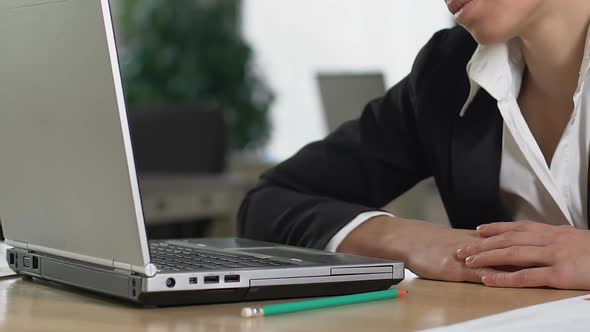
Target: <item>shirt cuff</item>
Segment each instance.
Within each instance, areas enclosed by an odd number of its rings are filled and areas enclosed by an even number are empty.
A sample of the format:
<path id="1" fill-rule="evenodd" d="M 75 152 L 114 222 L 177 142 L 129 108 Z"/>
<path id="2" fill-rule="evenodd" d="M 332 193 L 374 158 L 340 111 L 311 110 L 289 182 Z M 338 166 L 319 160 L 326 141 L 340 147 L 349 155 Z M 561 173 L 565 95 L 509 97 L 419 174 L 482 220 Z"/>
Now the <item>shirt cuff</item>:
<path id="1" fill-rule="evenodd" d="M 369 212 L 361 213 L 333 236 L 328 243 L 325 248 L 326 251 L 332 252 L 336 252 L 337 248 L 341 243 L 348 235 L 350 233 L 366 221 L 372 218 L 379 216 L 387 216 L 394 217 L 393 215 L 382 211 L 373 211 Z"/>

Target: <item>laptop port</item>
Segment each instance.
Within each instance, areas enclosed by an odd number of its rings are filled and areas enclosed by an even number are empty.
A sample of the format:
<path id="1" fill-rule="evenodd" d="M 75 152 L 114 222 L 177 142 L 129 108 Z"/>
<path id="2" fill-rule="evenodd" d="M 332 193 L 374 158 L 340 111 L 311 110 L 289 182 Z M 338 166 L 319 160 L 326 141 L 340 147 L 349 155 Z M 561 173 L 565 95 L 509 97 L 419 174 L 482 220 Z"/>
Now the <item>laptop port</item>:
<path id="1" fill-rule="evenodd" d="M 175 285 L 175 279 L 173 278 L 168 278 L 166 281 L 166 286 L 169 288 L 173 288 Z"/>
<path id="2" fill-rule="evenodd" d="M 14 253 L 10 253 L 9 256 L 9 263 L 10 265 L 14 265 L 15 263 L 15 255 Z"/>
<path id="3" fill-rule="evenodd" d="M 39 258 L 34 256 L 32 258 L 32 268 L 34 269 L 38 269 L 39 267 Z"/>
<path id="4" fill-rule="evenodd" d="M 190 277 L 189 280 L 189 284 L 197 284 L 198 282 L 198 278 L 196 277 Z"/>
<path id="5" fill-rule="evenodd" d="M 205 276 L 204 279 L 204 283 L 207 284 L 212 284 L 219 283 L 219 276 Z"/>
<path id="6" fill-rule="evenodd" d="M 238 275 L 227 275 L 224 277 L 224 281 L 227 283 L 236 283 L 240 282 L 240 276 Z"/>
<path id="7" fill-rule="evenodd" d="M 23 267 L 28 268 L 30 268 L 31 258 L 27 256 L 24 256 L 23 259 Z"/>

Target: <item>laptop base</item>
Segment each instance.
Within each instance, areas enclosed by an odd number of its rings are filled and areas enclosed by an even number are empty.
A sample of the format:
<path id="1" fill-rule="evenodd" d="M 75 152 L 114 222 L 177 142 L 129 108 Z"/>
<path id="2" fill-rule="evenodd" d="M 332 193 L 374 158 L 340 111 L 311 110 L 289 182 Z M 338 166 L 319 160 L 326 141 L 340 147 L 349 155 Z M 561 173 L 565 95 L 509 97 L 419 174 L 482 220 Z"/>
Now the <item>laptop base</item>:
<path id="1" fill-rule="evenodd" d="M 362 292 L 369 292 L 387 289 L 403 280 L 403 275 L 390 279 L 367 280 L 277 285 L 203 290 L 190 290 L 155 292 L 146 292 L 142 291 L 145 278 L 131 272 L 97 266 L 83 262 L 79 262 L 46 254 L 33 253 L 23 249 L 11 248 L 7 250 L 7 260 L 11 269 L 24 277 L 30 277 L 34 280 L 39 279 L 75 287 L 132 302 L 147 307 L 153 307 L 224 303 L 323 296 L 347 295 Z"/>

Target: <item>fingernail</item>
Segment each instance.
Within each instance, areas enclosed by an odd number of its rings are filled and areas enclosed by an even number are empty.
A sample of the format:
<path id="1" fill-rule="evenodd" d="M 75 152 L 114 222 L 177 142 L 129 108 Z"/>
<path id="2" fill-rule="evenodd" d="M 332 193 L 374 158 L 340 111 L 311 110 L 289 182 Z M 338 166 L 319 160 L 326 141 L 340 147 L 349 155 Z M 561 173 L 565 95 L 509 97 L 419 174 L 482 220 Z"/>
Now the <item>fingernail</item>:
<path id="1" fill-rule="evenodd" d="M 466 263 L 469 264 L 474 262 L 477 258 L 477 256 L 469 256 L 471 257 L 467 257 L 465 260 Z"/>
<path id="2" fill-rule="evenodd" d="M 487 225 L 481 225 L 476 228 L 477 231 L 481 231 L 485 230 L 486 226 Z"/>
<path id="3" fill-rule="evenodd" d="M 482 282 L 486 284 L 489 283 L 491 283 L 493 280 L 493 276 L 486 276 L 482 277 Z"/>
<path id="4" fill-rule="evenodd" d="M 465 250 L 463 249 L 459 249 L 456 251 L 456 255 L 459 257 L 463 257 L 465 254 Z"/>

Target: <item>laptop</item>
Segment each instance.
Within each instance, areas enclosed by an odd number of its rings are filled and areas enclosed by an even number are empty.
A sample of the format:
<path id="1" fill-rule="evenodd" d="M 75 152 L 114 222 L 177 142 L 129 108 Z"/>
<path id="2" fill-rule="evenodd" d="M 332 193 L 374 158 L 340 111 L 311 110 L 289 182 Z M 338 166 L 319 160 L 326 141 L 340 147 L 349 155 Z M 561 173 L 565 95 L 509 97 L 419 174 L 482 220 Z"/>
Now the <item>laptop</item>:
<path id="1" fill-rule="evenodd" d="M 359 118 L 363 109 L 372 100 L 382 96 L 386 93 L 385 79 L 382 73 L 376 72 L 367 72 L 365 73 L 321 73 L 317 75 L 317 80 L 328 131 L 332 132 L 345 122 Z"/>
<path id="2" fill-rule="evenodd" d="M 341 254 L 237 238 L 164 240 L 148 241 L 130 137 L 109 0 L 0 0 L 0 43 L 2 47 L 0 68 L 0 216 L 7 244 L 11 245 L 6 257 L 10 268 L 27 279 L 60 283 L 149 306 L 181 305 L 344 294 L 385 289 L 401 281 L 404 275 L 404 263 Z"/>

